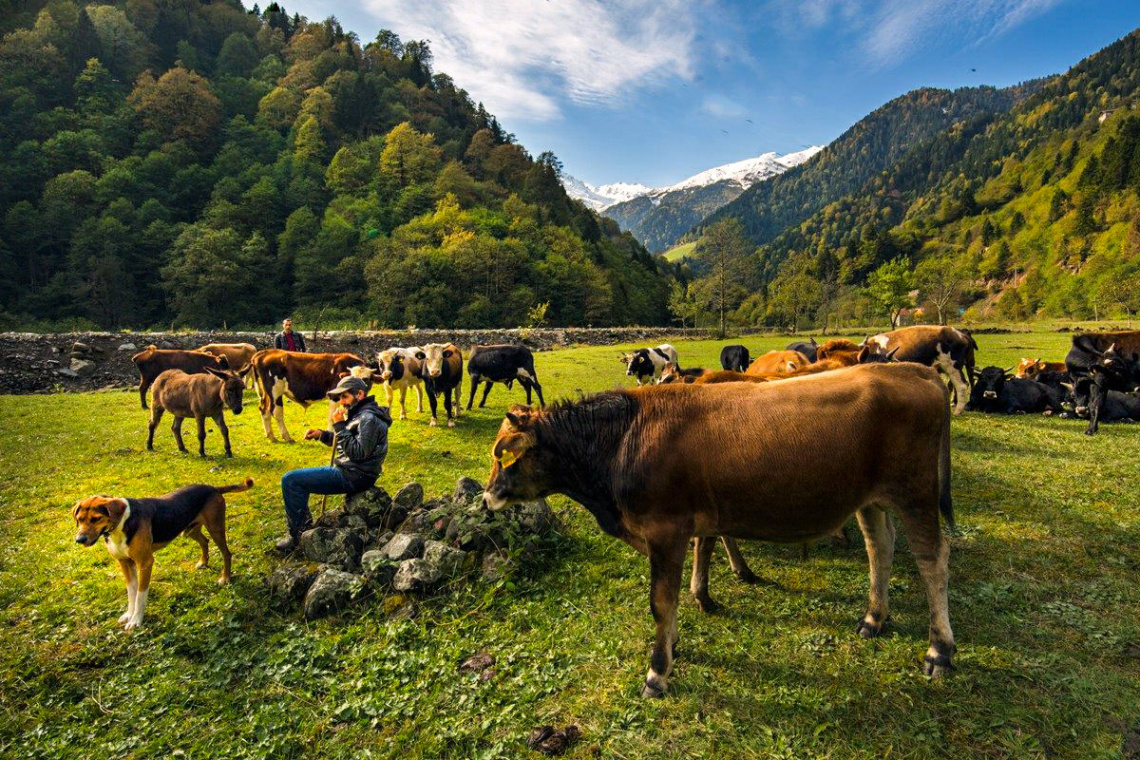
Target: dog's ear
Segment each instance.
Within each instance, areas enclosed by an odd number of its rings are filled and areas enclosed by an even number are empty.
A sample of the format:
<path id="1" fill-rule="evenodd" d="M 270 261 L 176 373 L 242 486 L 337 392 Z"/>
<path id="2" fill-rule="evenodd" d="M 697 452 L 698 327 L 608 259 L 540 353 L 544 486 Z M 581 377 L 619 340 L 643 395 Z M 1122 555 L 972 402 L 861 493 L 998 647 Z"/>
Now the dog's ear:
<path id="1" fill-rule="evenodd" d="M 77 526 L 78 526 L 78 513 L 81 506 L 82 506 L 83 500 L 78 500 L 73 506 L 71 510 L 71 514 Z"/>
<path id="2" fill-rule="evenodd" d="M 127 507 L 126 500 L 119 498 L 107 500 L 100 508 L 106 512 L 112 524 L 117 526 L 122 519 Z"/>

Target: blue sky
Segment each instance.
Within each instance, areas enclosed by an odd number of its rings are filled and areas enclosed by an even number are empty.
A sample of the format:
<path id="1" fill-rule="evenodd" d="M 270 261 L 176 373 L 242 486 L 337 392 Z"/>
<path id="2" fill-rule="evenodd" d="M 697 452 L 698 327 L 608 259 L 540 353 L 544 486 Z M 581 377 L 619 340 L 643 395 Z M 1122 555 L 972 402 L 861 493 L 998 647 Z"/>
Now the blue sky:
<path id="1" fill-rule="evenodd" d="M 898 95 L 920 86 L 951 87 L 984 84 L 1002 86 L 1061 71 L 1140 25 L 1140 0 L 758 0 L 752 3 L 723 0 L 429 0 L 285 0 L 286 8 L 316 20 L 332 14 L 367 43 L 380 28 L 390 28 L 405 39 L 430 39 L 437 68 L 487 106 L 531 153 L 554 150 L 569 173 L 595 184 L 619 181 L 666 185 L 704 169 L 770 151 L 785 153 L 830 141 L 871 110 Z"/>

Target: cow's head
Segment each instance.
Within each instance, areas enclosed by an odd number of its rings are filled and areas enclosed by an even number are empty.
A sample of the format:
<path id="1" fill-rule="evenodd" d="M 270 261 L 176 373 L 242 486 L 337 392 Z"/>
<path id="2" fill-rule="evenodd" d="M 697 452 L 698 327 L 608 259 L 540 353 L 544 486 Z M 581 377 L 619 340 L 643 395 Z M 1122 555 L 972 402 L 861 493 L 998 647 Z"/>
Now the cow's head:
<path id="1" fill-rule="evenodd" d="M 624 354 L 623 357 L 627 364 L 627 376 L 641 377 L 654 374 L 654 366 L 649 354 L 649 350 L 643 348 L 635 352 Z"/>
<path id="2" fill-rule="evenodd" d="M 1045 363 L 1038 358 L 1022 358 L 1016 366 L 1015 376 L 1021 378 L 1034 378 L 1044 369 Z"/>
<path id="3" fill-rule="evenodd" d="M 236 415 L 242 413 L 243 395 L 245 385 L 243 377 L 237 373 L 227 369 L 220 370 L 208 366 L 205 370 L 215 377 L 221 380 L 221 385 L 219 391 L 219 396 L 225 405 Z"/>
<path id="4" fill-rule="evenodd" d="M 1063 407 L 1079 417 L 1088 417 L 1092 385 L 1091 379 L 1087 377 L 1080 377 L 1073 383 L 1060 383 L 1066 390 L 1066 397 L 1062 404 Z"/>
<path id="5" fill-rule="evenodd" d="M 659 382 L 665 384 L 682 381 L 683 377 L 678 364 L 674 362 L 667 362 L 664 366 L 660 377 Z"/>
<path id="6" fill-rule="evenodd" d="M 893 363 L 897 362 L 896 355 L 898 351 L 898 347 L 884 353 L 872 350 L 869 346 L 865 345 L 858 349 L 856 356 L 857 361 L 861 364 L 876 363 Z"/>
<path id="7" fill-rule="evenodd" d="M 1126 378 L 1132 373 L 1135 357 L 1127 357 L 1119 351 L 1117 344 L 1113 343 L 1100 355 L 1096 363 L 1095 368 L 1121 378 Z"/>
<path id="8" fill-rule="evenodd" d="M 1004 369 L 993 365 L 982 369 L 976 376 L 973 393 L 975 397 L 985 401 L 995 401 L 1000 398 L 1006 381 L 1010 378 L 1009 372 L 1012 368 Z"/>
<path id="9" fill-rule="evenodd" d="M 399 380 L 403 375 L 405 370 L 404 363 L 405 356 L 401 349 L 395 348 L 391 348 L 381 352 L 377 356 L 377 375 L 382 382 L 389 382 L 395 380 Z"/>
<path id="10" fill-rule="evenodd" d="M 425 376 L 431 378 L 437 378 L 442 375 L 444 362 L 450 359 L 454 352 L 451 346 L 446 344 L 428 344 L 416 353 L 416 358 L 423 362 Z"/>
<path id="11" fill-rule="evenodd" d="M 93 496 L 76 503 L 72 509 L 72 515 L 77 525 L 76 543 L 85 546 L 91 546 L 102 536 L 109 534 L 117 528 L 127 508 L 127 503 L 124 499 L 101 496 Z"/>
<path id="12" fill-rule="evenodd" d="M 506 413 L 491 451 L 492 465 L 489 479 L 484 491 L 483 503 L 488 509 L 498 510 L 515 503 L 544 497 L 551 493 L 548 474 L 555 463 L 550 454 L 539 445 L 537 425 L 543 413 L 522 405 L 515 405 Z"/>

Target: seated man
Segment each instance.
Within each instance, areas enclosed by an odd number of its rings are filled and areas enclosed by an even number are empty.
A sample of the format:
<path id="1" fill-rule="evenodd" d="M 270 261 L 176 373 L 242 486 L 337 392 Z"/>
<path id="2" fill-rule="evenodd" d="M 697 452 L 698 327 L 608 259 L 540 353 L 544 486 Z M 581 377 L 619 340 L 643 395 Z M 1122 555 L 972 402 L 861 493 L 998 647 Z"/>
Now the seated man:
<path id="1" fill-rule="evenodd" d="M 305 440 L 318 440 L 335 448 L 332 466 L 297 469 L 284 474 L 281 483 L 289 533 L 276 544 L 278 551 L 289 553 L 297 547 L 300 533 L 312 527 L 312 518 L 308 505 L 310 494 L 347 494 L 359 492 L 373 486 L 379 475 L 388 450 L 387 433 L 392 420 L 387 408 L 378 406 L 373 397 L 367 395 L 368 386 L 359 377 L 347 376 L 327 395 L 338 404 L 332 417 L 333 431 L 306 430 Z"/>
<path id="2" fill-rule="evenodd" d="M 283 330 L 275 336 L 274 344 L 276 349 L 300 352 L 306 352 L 306 347 L 302 333 L 293 331 L 292 320 L 289 318 L 285 318 L 282 324 Z"/>

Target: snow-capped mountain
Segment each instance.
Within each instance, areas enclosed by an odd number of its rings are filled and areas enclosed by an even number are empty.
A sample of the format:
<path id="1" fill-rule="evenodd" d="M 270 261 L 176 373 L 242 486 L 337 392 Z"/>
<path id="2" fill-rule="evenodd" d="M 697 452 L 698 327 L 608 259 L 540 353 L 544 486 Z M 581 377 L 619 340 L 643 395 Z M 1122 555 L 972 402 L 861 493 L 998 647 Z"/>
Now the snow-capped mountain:
<path id="1" fill-rule="evenodd" d="M 666 187 L 653 188 L 637 183 L 620 182 L 595 186 L 568 175 L 563 175 L 563 182 L 568 194 L 594 209 L 616 220 L 622 228 L 630 231 L 652 251 L 664 251 L 674 240 L 714 211 L 737 197 L 752 185 L 770 178 L 808 160 L 823 148 L 817 145 L 798 152 L 780 155 L 773 152 L 711 168 Z"/>

